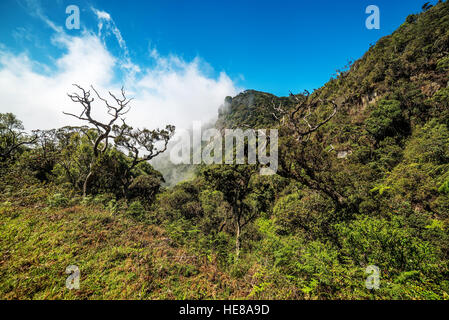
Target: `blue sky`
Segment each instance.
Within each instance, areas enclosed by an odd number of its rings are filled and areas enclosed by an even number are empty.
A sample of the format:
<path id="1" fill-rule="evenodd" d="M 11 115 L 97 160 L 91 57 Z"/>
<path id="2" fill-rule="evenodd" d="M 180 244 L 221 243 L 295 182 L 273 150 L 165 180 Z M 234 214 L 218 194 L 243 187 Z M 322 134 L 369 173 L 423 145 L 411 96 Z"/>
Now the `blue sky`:
<path id="1" fill-rule="evenodd" d="M 254 89 L 286 96 L 290 90 L 296 92 L 318 88 L 351 59 L 360 58 L 370 45 L 399 27 L 410 13 L 419 13 L 424 0 L 352 0 L 340 1 L 318 0 L 311 1 L 293 0 L 272 1 L 262 0 L 219 1 L 215 0 L 164 0 L 156 1 L 130 0 L 126 1 L 110 0 L 105 1 L 97 0 L 1 0 L 0 8 L 0 83 L 25 82 L 32 88 L 36 85 L 28 79 L 50 81 L 51 77 L 65 79 L 74 74 L 81 77 L 82 69 L 94 73 L 96 61 L 102 66 L 95 74 L 105 74 L 103 78 L 94 74 L 88 80 L 97 81 L 100 87 L 126 85 L 142 99 L 159 91 L 158 103 L 163 105 L 168 98 L 163 98 L 158 83 L 173 83 L 173 90 L 192 91 L 189 86 L 181 86 L 189 80 L 205 85 L 191 101 L 200 101 L 208 88 L 216 93 L 217 101 L 222 101 L 222 94 L 234 94 L 243 89 Z M 381 30 L 367 30 L 365 8 L 370 4 L 378 5 L 381 15 Z M 80 9 L 81 30 L 67 30 L 65 26 L 67 5 L 77 5 Z M 29 120 L 33 117 L 25 107 L 26 101 L 22 101 L 23 105 L 16 108 Z M 187 93 L 179 95 L 181 101 L 188 99 Z M 82 61 L 93 58 L 89 65 L 82 65 Z M 215 97 L 204 96 L 215 104 Z M 101 12 L 109 18 L 102 20 Z M 213 109 L 217 107 L 205 106 L 206 110 Z M 180 81 L 168 82 L 176 77 Z M 190 70 L 191 77 L 184 76 Z M 69 64 L 75 64 L 70 71 Z M 198 115 L 204 109 L 198 108 Z M 81 61 L 80 68 L 75 67 Z M 172 115 L 178 112 L 174 109 Z"/>
<path id="2" fill-rule="evenodd" d="M 63 25 L 66 18 L 65 9 L 68 4 L 78 5 L 81 11 L 81 24 L 88 28 L 96 25 L 89 7 L 95 7 L 110 13 L 128 45 L 132 59 L 141 64 L 150 64 L 148 49 L 152 44 L 162 54 L 175 54 L 190 60 L 197 56 L 202 57 L 216 72 L 224 71 L 242 87 L 272 92 L 279 95 L 287 95 L 288 91 L 317 88 L 325 83 L 337 68 L 343 67 L 348 59 L 361 57 L 370 44 L 395 30 L 409 14 L 419 12 L 424 0 L 372 0 L 368 1 L 360 0 L 333 1 L 325 0 L 304 1 L 298 0 L 277 1 L 257 0 L 225 1 L 207 0 L 120 1 L 116 0 L 100 1 L 55 1 L 41 1 L 42 9 L 49 18 Z M 0 42 L 16 50 L 28 49 L 38 58 L 45 59 L 51 47 L 47 43 L 53 31 L 29 13 L 26 5 L 27 1 L 2 0 L 0 4 Z M 381 9 L 381 30 L 369 30 L 365 28 L 365 7 L 374 3 Z M 39 44 L 16 39 L 12 31 L 27 28 Z M 71 35 L 80 31 L 70 31 Z"/>

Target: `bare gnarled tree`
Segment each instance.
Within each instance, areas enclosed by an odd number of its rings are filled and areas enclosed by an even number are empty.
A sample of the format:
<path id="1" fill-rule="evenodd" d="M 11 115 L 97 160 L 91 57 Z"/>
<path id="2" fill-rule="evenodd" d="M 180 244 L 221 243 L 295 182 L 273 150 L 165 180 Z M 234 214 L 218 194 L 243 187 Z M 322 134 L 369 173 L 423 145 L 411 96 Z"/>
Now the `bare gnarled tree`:
<path id="1" fill-rule="evenodd" d="M 131 108 L 129 104 L 133 99 L 127 99 L 123 86 L 121 90 L 121 96 L 118 97 L 109 91 L 109 95 L 115 103 L 112 104 L 101 96 L 93 86 L 91 87 L 98 99 L 103 102 L 107 109 L 107 113 L 111 118 L 106 121 L 101 121 L 93 117 L 92 113 L 93 103 L 96 98 L 91 97 L 90 91 L 85 89 L 75 83 L 74 86 L 80 90 L 81 94 L 76 93 L 68 94 L 69 98 L 74 102 L 82 105 L 82 111 L 80 115 L 64 112 L 65 114 L 86 122 L 95 128 L 97 134 L 90 140 L 93 140 L 93 149 L 94 157 L 90 165 L 89 172 L 85 179 L 83 186 L 83 195 L 86 196 L 88 183 L 95 170 L 95 164 L 97 159 L 108 150 L 110 139 L 112 139 L 117 147 L 125 148 L 129 152 L 132 159 L 132 163 L 128 171 L 131 171 L 135 166 L 141 162 L 150 160 L 166 150 L 168 142 L 174 133 L 175 127 L 170 125 L 166 126 L 164 130 L 133 129 L 131 126 L 127 125 L 123 116 L 129 112 Z M 158 142 L 162 143 L 164 146 L 160 151 L 155 146 Z M 142 149 L 149 154 L 140 157 L 139 151 Z M 116 125 L 117 120 L 122 120 L 122 126 Z"/>
<path id="2" fill-rule="evenodd" d="M 321 192 L 330 197 L 334 202 L 337 208 L 345 205 L 345 197 L 339 192 L 335 182 L 327 173 L 332 165 L 332 157 L 326 153 L 318 141 L 309 141 L 312 134 L 318 132 L 318 130 L 333 119 L 337 114 L 339 107 L 334 100 L 324 100 L 320 98 L 311 99 L 310 92 L 306 91 L 299 96 L 290 93 L 291 98 L 295 100 L 296 104 L 293 110 L 287 110 L 279 106 L 272 106 L 273 112 L 277 119 L 283 118 L 284 122 L 282 126 L 286 131 L 287 139 L 282 146 L 280 161 L 281 166 L 278 173 L 282 176 L 295 179 L 310 188 Z M 332 105 L 332 111 L 327 110 Z"/>
<path id="3" fill-rule="evenodd" d="M 293 129 L 295 135 L 298 141 L 307 140 L 311 134 L 327 123 L 337 114 L 338 106 L 333 100 L 325 101 L 319 98 L 311 102 L 309 100 L 310 95 L 309 91 L 305 90 L 301 97 L 290 92 L 290 96 L 295 100 L 297 104 L 293 111 L 285 109 L 281 103 L 277 106 L 273 101 L 271 105 L 272 116 L 282 124 L 288 126 Z M 329 103 L 332 104 L 333 108 L 332 112 L 324 119 L 314 124 L 311 124 L 309 119 L 317 110 L 319 106 L 324 106 Z"/>
<path id="4" fill-rule="evenodd" d="M 315 101 L 311 103 L 307 103 L 310 95 L 309 91 L 305 91 L 304 99 L 303 97 L 302 101 L 290 91 L 290 95 L 295 98 L 298 104 L 296 108 L 290 115 L 290 122 L 294 127 L 299 140 L 304 138 L 308 139 L 311 133 L 315 132 L 321 127 L 327 123 L 337 114 L 338 108 L 337 104 L 332 100 L 326 102 L 319 98 Z M 333 105 L 333 112 L 324 119 L 313 125 L 309 123 L 308 119 L 312 114 L 312 112 L 316 112 L 316 110 L 319 104 L 324 105 L 328 102 Z M 304 124 L 306 125 L 304 130 Z"/>
<path id="5" fill-rule="evenodd" d="M 128 125 L 123 121 L 122 126 L 114 125 L 113 130 L 114 143 L 118 147 L 126 150 L 132 159 L 132 163 L 127 169 L 124 176 L 128 180 L 128 173 L 140 163 L 151 160 L 167 150 L 168 143 L 174 132 L 175 128 L 173 125 L 167 125 L 165 129 L 147 130 L 149 129 L 134 129 Z M 161 146 L 159 149 L 155 144 L 155 142 L 159 142 Z M 131 181 L 124 181 L 124 185 L 129 185 Z M 141 157 L 141 152 L 144 153 Z"/>

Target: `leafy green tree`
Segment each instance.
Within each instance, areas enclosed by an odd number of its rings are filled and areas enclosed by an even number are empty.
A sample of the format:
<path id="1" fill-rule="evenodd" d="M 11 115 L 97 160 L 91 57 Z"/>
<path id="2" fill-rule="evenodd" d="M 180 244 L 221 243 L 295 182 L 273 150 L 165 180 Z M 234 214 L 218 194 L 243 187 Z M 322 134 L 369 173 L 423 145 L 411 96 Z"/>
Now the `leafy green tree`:
<path id="1" fill-rule="evenodd" d="M 23 146 L 32 144 L 36 141 L 37 137 L 28 137 L 24 131 L 23 132 L 24 128 L 22 123 L 14 114 L 10 113 L 0 113 L 0 161 L 4 162 L 5 161 L 11 159 L 14 155 L 18 153 Z"/>
<path id="2" fill-rule="evenodd" d="M 253 174 L 257 173 L 257 166 L 239 165 L 213 165 L 203 169 L 201 175 L 212 188 L 221 192 L 231 208 L 231 221 L 235 226 L 235 251 L 236 259 L 239 259 L 241 244 L 241 236 L 243 228 L 253 221 L 257 216 L 258 212 L 252 205 L 249 197 L 253 190 L 250 181 Z"/>

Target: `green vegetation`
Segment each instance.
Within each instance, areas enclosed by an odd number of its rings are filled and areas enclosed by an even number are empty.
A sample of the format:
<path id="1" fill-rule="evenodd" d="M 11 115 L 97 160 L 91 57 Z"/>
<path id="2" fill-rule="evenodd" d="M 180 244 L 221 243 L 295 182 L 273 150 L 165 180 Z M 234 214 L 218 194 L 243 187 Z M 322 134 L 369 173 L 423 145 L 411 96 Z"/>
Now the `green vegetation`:
<path id="1" fill-rule="evenodd" d="M 156 155 L 155 142 L 168 142 L 175 128 L 168 126 L 163 130 L 136 130 L 125 124 L 99 128 L 88 118 L 86 127 L 69 127 L 26 134 L 19 120 L 11 114 L 0 114 L 0 297 L 6 299 L 372 299 L 449 299 L 449 5 L 448 1 L 425 7 L 425 13 L 409 16 L 396 32 L 380 40 L 362 57 L 314 92 L 281 97 L 251 90 L 226 99 L 216 124 L 216 128 L 279 128 L 279 169 L 276 175 L 261 176 L 257 165 L 200 165 L 188 180 L 169 188 L 163 186 L 164 179 L 137 150 L 145 149 L 147 154 Z M 80 290 L 67 290 L 65 268 L 70 265 L 80 266 Z M 372 290 L 365 288 L 366 267 L 376 265 L 380 271 L 380 289 Z M 72 100 L 89 99 L 85 92 L 80 96 L 71 96 Z M 108 135 L 115 135 L 108 144 Z"/>

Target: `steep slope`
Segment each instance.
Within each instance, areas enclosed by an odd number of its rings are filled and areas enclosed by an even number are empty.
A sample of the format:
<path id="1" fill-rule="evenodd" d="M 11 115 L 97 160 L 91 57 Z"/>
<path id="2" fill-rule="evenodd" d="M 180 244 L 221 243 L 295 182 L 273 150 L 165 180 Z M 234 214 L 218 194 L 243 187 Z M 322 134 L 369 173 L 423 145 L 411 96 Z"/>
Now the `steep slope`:
<path id="1" fill-rule="evenodd" d="M 425 108 L 421 105 L 429 104 L 428 98 L 434 97 L 439 90 L 442 95 L 448 85 L 449 59 L 449 3 L 440 3 L 423 14 L 417 15 L 410 15 L 402 25 L 392 34 L 381 39 L 360 59 L 356 61 L 347 70 L 337 70 L 338 77 L 332 79 L 314 93 L 312 97 L 330 98 L 340 102 L 346 102 L 338 117 L 342 121 L 361 122 L 370 114 L 369 105 L 390 94 L 395 94 L 404 104 L 403 108 L 409 118 L 415 123 L 435 115 L 438 110 Z M 294 101 L 286 97 L 277 97 L 268 93 L 249 90 L 233 98 L 227 98 L 229 107 L 219 113 L 218 127 L 241 125 L 256 126 L 273 124 L 273 118 L 270 111 L 272 105 L 284 104 L 288 108 L 294 106 Z M 301 88 L 291 88 L 294 91 Z"/>
<path id="2" fill-rule="evenodd" d="M 373 202 L 379 203 L 379 199 L 367 199 L 375 188 L 382 190 L 399 190 L 393 183 L 402 179 L 398 172 L 405 173 L 418 165 L 423 170 L 419 173 L 427 183 L 421 194 L 417 187 L 408 189 L 413 196 L 408 194 L 407 200 L 416 208 L 427 208 L 427 212 L 445 217 L 446 201 L 438 190 L 448 184 L 446 139 L 449 122 L 449 2 L 441 2 L 420 15 L 410 15 L 394 33 L 381 39 L 360 59 L 356 61 L 346 70 L 337 71 L 338 75 L 308 97 L 309 102 L 334 100 L 339 106 L 338 113 L 332 120 L 311 136 L 311 151 L 318 153 L 320 149 L 333 154 L 333 159 L 322 154 L 310 160 L 311 165 L 318 165 L 318 157 L 332 163 L 322 169 L 330 174 L 322 180 L 336 185 L 340 192 L 348 197 L 357 198 L 355 205 L 369 206 L 374 211 Z M 281 150 L 286 147 L 286 140 L 290 134 L 276 114 L 276 107 L 281 106 L 287 111 L 296 106 L 293 97 L 277 97 L 270 94 L 249 90 L 233 98 L 228 98 L 229 107 L 219 114 L 218 127 L 279 127 L 281 131 Z M 410 148 L 421 143 L 422 152 L 441 152 L 438 157 L 424 159 L 417 153 L 411 154 Z M 317 108 L 313 117 L 322 120 L 329 111 L 329 106 L 322 105 Z M 289 150 L 284 150 L 284 158 L 289 156 Z M 420 179 L 415 173 L 413 179 Z"/>

